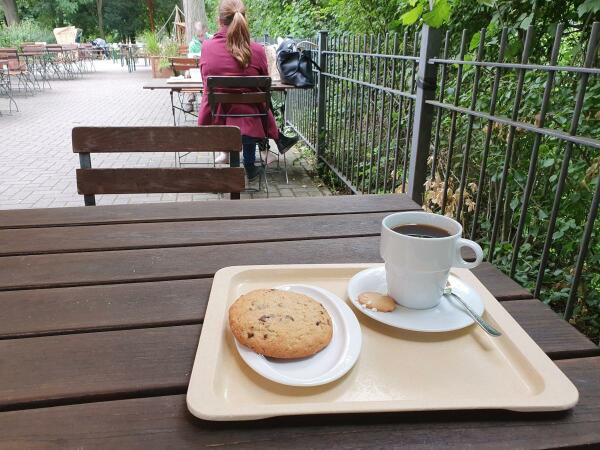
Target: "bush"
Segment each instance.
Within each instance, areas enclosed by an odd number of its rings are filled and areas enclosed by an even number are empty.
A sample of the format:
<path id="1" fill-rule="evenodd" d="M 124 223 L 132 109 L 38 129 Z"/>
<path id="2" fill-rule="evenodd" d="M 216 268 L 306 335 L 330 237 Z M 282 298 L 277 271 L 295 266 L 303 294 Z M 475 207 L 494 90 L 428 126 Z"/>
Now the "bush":
<path id="1" fill-rule="evenodd" d="M 35 22 L 27 20 L 25 20 L 16 25 L 8 26 L 2 26 L 0 29 L 0 47 L 14 47 L 18 46 L 23 42 L 44 42 L 53 43 L 55 40 L 52 30 L 44 28 Z"/>

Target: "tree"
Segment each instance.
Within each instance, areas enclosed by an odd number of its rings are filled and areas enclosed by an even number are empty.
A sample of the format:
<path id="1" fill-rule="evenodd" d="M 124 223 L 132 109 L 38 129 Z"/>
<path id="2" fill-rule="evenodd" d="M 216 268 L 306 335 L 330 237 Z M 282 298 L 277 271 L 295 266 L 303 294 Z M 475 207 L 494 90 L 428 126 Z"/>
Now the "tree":
<path id="1" fill-rule="evenodd" d="M 102 11 L 103 4 L 103 0 L 96 0 L 97 13 L 98 19 L 98 26 L 101 39 L 105 37 L 104 33 L 103 20 L 103 9 Z"/>
<path id="2" fill-rule="evenodd" d="M 208 22 L 208 20 L 205 7 L 204 0 L 183 0 L 183 9 L 185 16 L 186 38 L 186 42 L 190 42 L 194 34 L 194 23 L 199 21 L 206 26 Z"/>
<path id="3" fill-rule="evenodd" d="M 0 0 L 0 6 L 1 6 L 8 25 L 13 25 L 19 23 L 19 18 L 17 13 L 17 9 L 16 5 L 15 0 Z"/>
<path id="4" fill-rule="evenodd" d="M 154 1 L 152 0 L 146 0 L 147 5 L 149 22 L 150 29 L 153 33 L 155 31 L 154 14 Z"/>

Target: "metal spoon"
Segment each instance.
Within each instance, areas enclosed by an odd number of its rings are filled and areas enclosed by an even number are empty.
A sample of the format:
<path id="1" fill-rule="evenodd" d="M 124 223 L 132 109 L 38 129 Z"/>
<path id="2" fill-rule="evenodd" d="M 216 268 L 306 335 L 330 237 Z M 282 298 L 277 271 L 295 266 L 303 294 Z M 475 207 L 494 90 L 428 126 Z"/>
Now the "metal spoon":
<path id="1" fill-rule="evenodd" d="M 491 325 L 481 317 L 481 316 L 471 309 L 471 307 L 458 296 L 452 292 L 451 286 L 447 286 L 443 291 L 444 295 L 447 295 L 457 299 L 460 304 L 464 307 L 466 311 L 483 330 L 491 336 L 498 337 L 503 334 L 497 330 Z"/>

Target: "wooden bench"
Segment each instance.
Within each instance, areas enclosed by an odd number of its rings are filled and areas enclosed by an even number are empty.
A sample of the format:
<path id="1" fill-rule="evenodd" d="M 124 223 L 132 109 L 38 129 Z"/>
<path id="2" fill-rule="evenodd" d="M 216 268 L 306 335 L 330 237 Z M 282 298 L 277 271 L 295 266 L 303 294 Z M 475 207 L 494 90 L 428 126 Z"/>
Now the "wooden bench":
<path id="1" fill-rule="evenodd" d="M 76 170 L 78 193 L 84 195 L 85 206 L 95 205 L 95 194 L 170 193 L 230 193 L 230 198 L 239 200 L 240 194 L 245 188 L 245 171 L 239 167 L 239 153 L 241 149 L 241 135 L 238 127 L 226 126 L 207 126 L 205 127 L 75 127 L 72 131 L 72 140 L 73 152 L 79 154 L 81 168 Z M 230 167 L 212 168 L 136 168 L 92 169 L 90 153 L 153 152 L 216 152 L 230 152 Z"/>

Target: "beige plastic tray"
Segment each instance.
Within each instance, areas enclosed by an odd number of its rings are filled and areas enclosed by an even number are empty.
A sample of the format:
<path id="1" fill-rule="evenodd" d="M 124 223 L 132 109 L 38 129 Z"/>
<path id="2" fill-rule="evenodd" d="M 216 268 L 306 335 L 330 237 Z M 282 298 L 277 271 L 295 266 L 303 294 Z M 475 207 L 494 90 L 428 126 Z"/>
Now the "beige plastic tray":
<path id="1" fill-rule="evenodd" d="M 352 275 L 374 264 L 353 264 L 349 265 L 308 265 L 242 266 L 223 268 L 215 276 L 187 394 L 187 405 L 192 414 L 205 420 L 247 420 L 288 415 L 366 412 L 476 409 L 506 409 L 520 411 L 550 411 L 572 408 L 578 400 L 578 391 L 570 381 L 533 341 L 469 270 L 461 269 L 452 271 L 477 290 L 485 303 L 485 317 L 505 334 L 499 338 L 491 338 L 475 325 L 458 331 L 443 333 L 423 333 L 399 330 L 374 321 L 355 309 L 347 299 L 346 286 Z M 260 376 L 247 366 L 239 356 L 227 320 L 228 308 L 239 295 L 257 288 L 267 288 L 289 283 L 311 284 L 330 290 L 348 302 L 360 321 L 363 337 L 362 351 L 355 366 L 340 380 L 318 387 L 290 387 L 272 382 Z"/>

